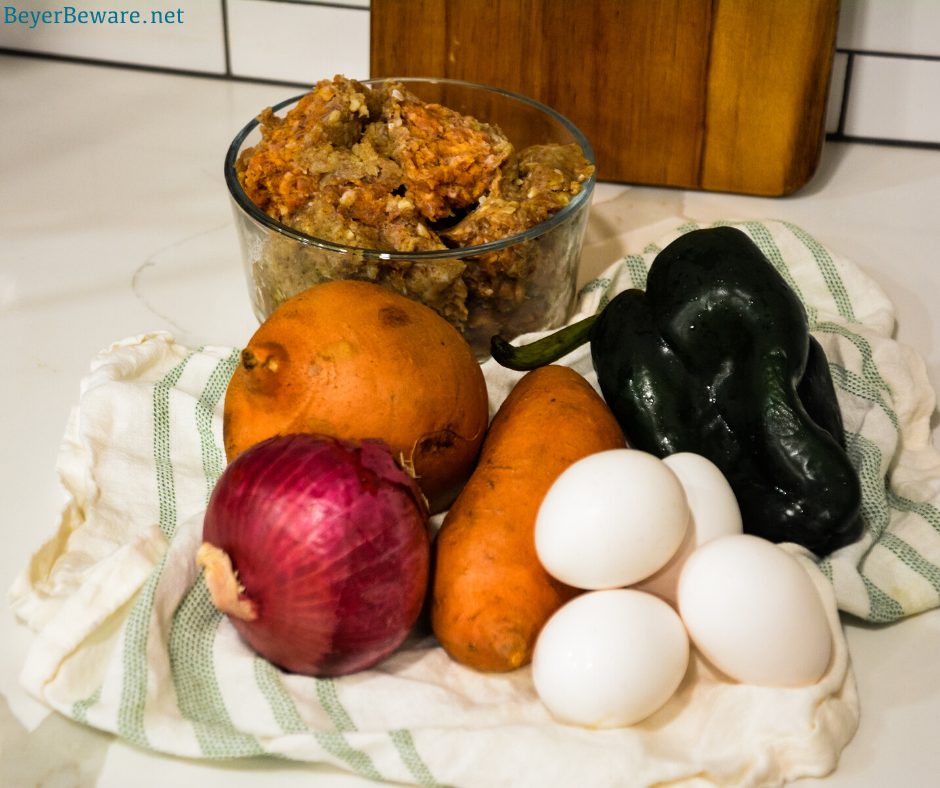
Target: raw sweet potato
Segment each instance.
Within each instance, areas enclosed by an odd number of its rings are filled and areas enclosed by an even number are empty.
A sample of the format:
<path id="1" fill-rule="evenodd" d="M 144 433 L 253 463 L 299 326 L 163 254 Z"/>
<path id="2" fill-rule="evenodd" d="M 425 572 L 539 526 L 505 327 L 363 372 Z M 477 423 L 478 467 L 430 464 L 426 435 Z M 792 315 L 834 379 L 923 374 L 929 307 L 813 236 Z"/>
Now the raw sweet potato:
<path id="1" fill-rule="evenodd" d="M 469 477 L 482 444 L 489 414 L 486 381 L 471 348 L 455 328 L 429 308 L 378 285 L 359 281 L 343 280 L 317 285 L 288 299 L 267 318 L 242 351 L 241 361 L 228 386 L 224 404 L 223 435 L 226 454 L 230 462 L 245 449 L 273 435 L 309 432 L 356 440 L 378 438 L 385 441 L 404 467 L 413 473 L 433 512 L 445 510 Z"/>
<path id="2" fill-rule="evenodd" d="M 550 615 L 579 591 L 552 579 L 540 564 L 534 546 L 534 526 L 539 507 L 552 482 L 571 464 L 589 454 L 625 446 L 624 435 L 606 404 L 583 377 L 570 368 L 552 365 L 529 372 L 517 383 L 492 420 L 476 470 L 448 512 L 434 543 L 434 573 L 431 604 L 431 623 L 435 635 L 453 659 L 484 672 L 507 672 L 528 663 L 539 631 Z"/>

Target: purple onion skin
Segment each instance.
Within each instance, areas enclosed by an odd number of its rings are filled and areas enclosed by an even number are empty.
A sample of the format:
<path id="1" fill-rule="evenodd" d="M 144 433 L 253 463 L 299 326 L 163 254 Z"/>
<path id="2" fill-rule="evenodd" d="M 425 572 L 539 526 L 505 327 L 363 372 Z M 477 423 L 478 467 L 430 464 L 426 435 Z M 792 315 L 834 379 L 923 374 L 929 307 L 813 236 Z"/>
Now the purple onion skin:
<path id="1" fill-rule="evenodd" d="M 377 664 L 401 645 L 420 614 L 428 586 L 430 546 L 427 507 L 416 483 L 395 462 L 388 448 L 380 441 L 348 442 L 320 435 L 298 434 L 272 437 L 244 451 L 226 468 L 213 490 L 204 520 L 203 539 L 228 553 L 244 593 L 256 606 L 258 617 L 251 622 L 228 616 L 241 636 L 257 653 L 289 672 L 325 677 L 349 674 Z"/>

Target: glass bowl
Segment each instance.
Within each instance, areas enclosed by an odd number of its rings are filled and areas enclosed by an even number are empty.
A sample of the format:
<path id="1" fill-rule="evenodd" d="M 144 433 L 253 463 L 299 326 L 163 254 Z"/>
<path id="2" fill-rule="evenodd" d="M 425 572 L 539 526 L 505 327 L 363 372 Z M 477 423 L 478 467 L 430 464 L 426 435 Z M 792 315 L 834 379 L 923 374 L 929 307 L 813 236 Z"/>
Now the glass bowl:
<path id="1" fill-rule="evenodd" d="M 252 120 L 236 135 L 226 155 L 224 166 L 254 314 L 262 322 L 280 303 L 310 286 L 336 279 L 361 279 L 379 283 L 434 308 L 460 331 L 481 360 L 489 355 L 490 338 L 496 333 L 508 340 L 525 333 L 552 329 L 564 324 L 574 308 L 578 267 L 595 180 L 593 171 L 566 205 L 539 224 L 516 234 L 478 245 L 419 252 L 399 252 L 347 246 L 305 234 L 280 223 L 255 205 L 240 185 L 235 165 L 241 152 L 261 139 L 258 119 Z M 517 152 L 529 146 L 553 143 L 578 145 L 592 169 L 595 162 L 593 150 L 584 135 L 565 117 L 535 100 L 501 89 L 455 80 L 423 78 L 393 78 L 362 81 L 369 89 L 388 81 L 399 83 L 426 103 L 436 103 L 500 128 Z M 293 97 L 271 108 L 277 116 L 285 114 L 302 96 Z"/>

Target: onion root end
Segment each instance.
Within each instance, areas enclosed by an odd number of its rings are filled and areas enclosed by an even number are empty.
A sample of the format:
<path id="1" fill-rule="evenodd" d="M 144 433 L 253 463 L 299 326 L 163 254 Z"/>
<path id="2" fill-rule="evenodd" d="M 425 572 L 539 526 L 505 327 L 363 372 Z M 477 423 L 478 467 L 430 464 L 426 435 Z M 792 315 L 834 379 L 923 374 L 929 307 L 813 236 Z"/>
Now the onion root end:
<path id="1" fill-rule="evenodd" d="M 245 589 L 239 582 L 228 553 L 205 541 L 199 548 L 196 557 L 196 564 L 204 569 L 204 578 L 214 604 L 221 612 L 244 621 L 255 621 L 258 616 L 257 605 L 244 595 Z"/>

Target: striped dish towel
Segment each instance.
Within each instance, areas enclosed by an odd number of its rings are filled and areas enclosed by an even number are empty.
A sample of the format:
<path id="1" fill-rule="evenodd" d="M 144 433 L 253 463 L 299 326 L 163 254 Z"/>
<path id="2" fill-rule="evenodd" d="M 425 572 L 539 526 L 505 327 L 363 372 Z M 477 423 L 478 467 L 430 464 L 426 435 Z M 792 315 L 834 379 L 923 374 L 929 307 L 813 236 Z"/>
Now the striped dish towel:
<path id="1" fill-rule="evenodd" d="M 225 461 L 221 445 L 221 400 L 239 355 L 234 348 L 185 348 L 163 333 L 120 341 L 95 358 L 67 427 L 57 466 L 68 498 L 57 533 L 38 550 L 10 592 L 14 611 L 36 633 L 21 676 L 26 687 L 50 707 L 138 746 L 179 756 L 215 759 L 271 757 L 332 764 L 366 778 L 424 785 L 491 786 L 703 784 L 768 785 L 831 771 L 857 726 L 859 709 L 838 609 L 869 620 L 888 621 L 938 605 L 940 462 L 928 439 L 933 399 L 919 358 L 890 339 L 894 319 L 891 304 L 870 280 L 793 226 L 768 222 L 742 224 L 808 304 L 813 329 L 829 354 L 849 434 L 851 453 L 863 476 L 867 530 L 863 540 L 818 565 L 802 550 L 793 550 L 813 578 L 828 612 L 836 650 L 828 674 L 814 687 L 785 690 L 728 684 L 696 658 L 676 696 L 660 712 L 639 725 L 612 731 L 592 731 L 555 724 L 535 696 L 528 669 L 493 677 L 455 665 L 426 633 L 416 632 L 402 648 L 374 669 L 336 680 L 287 675 L 252 653 L 213 605 L 194 561 L 205 503 Z M 641 286 L 655 252 L 693 224 L 674 225 L 642 253 L 617 262 L 582 291 L 578 318 L 593 312 L 624 287 Z M 494 411 L 520 375 L 487 362 L 484 366 Z M 586 348 L 564 360 L 596 384 Z"/>

